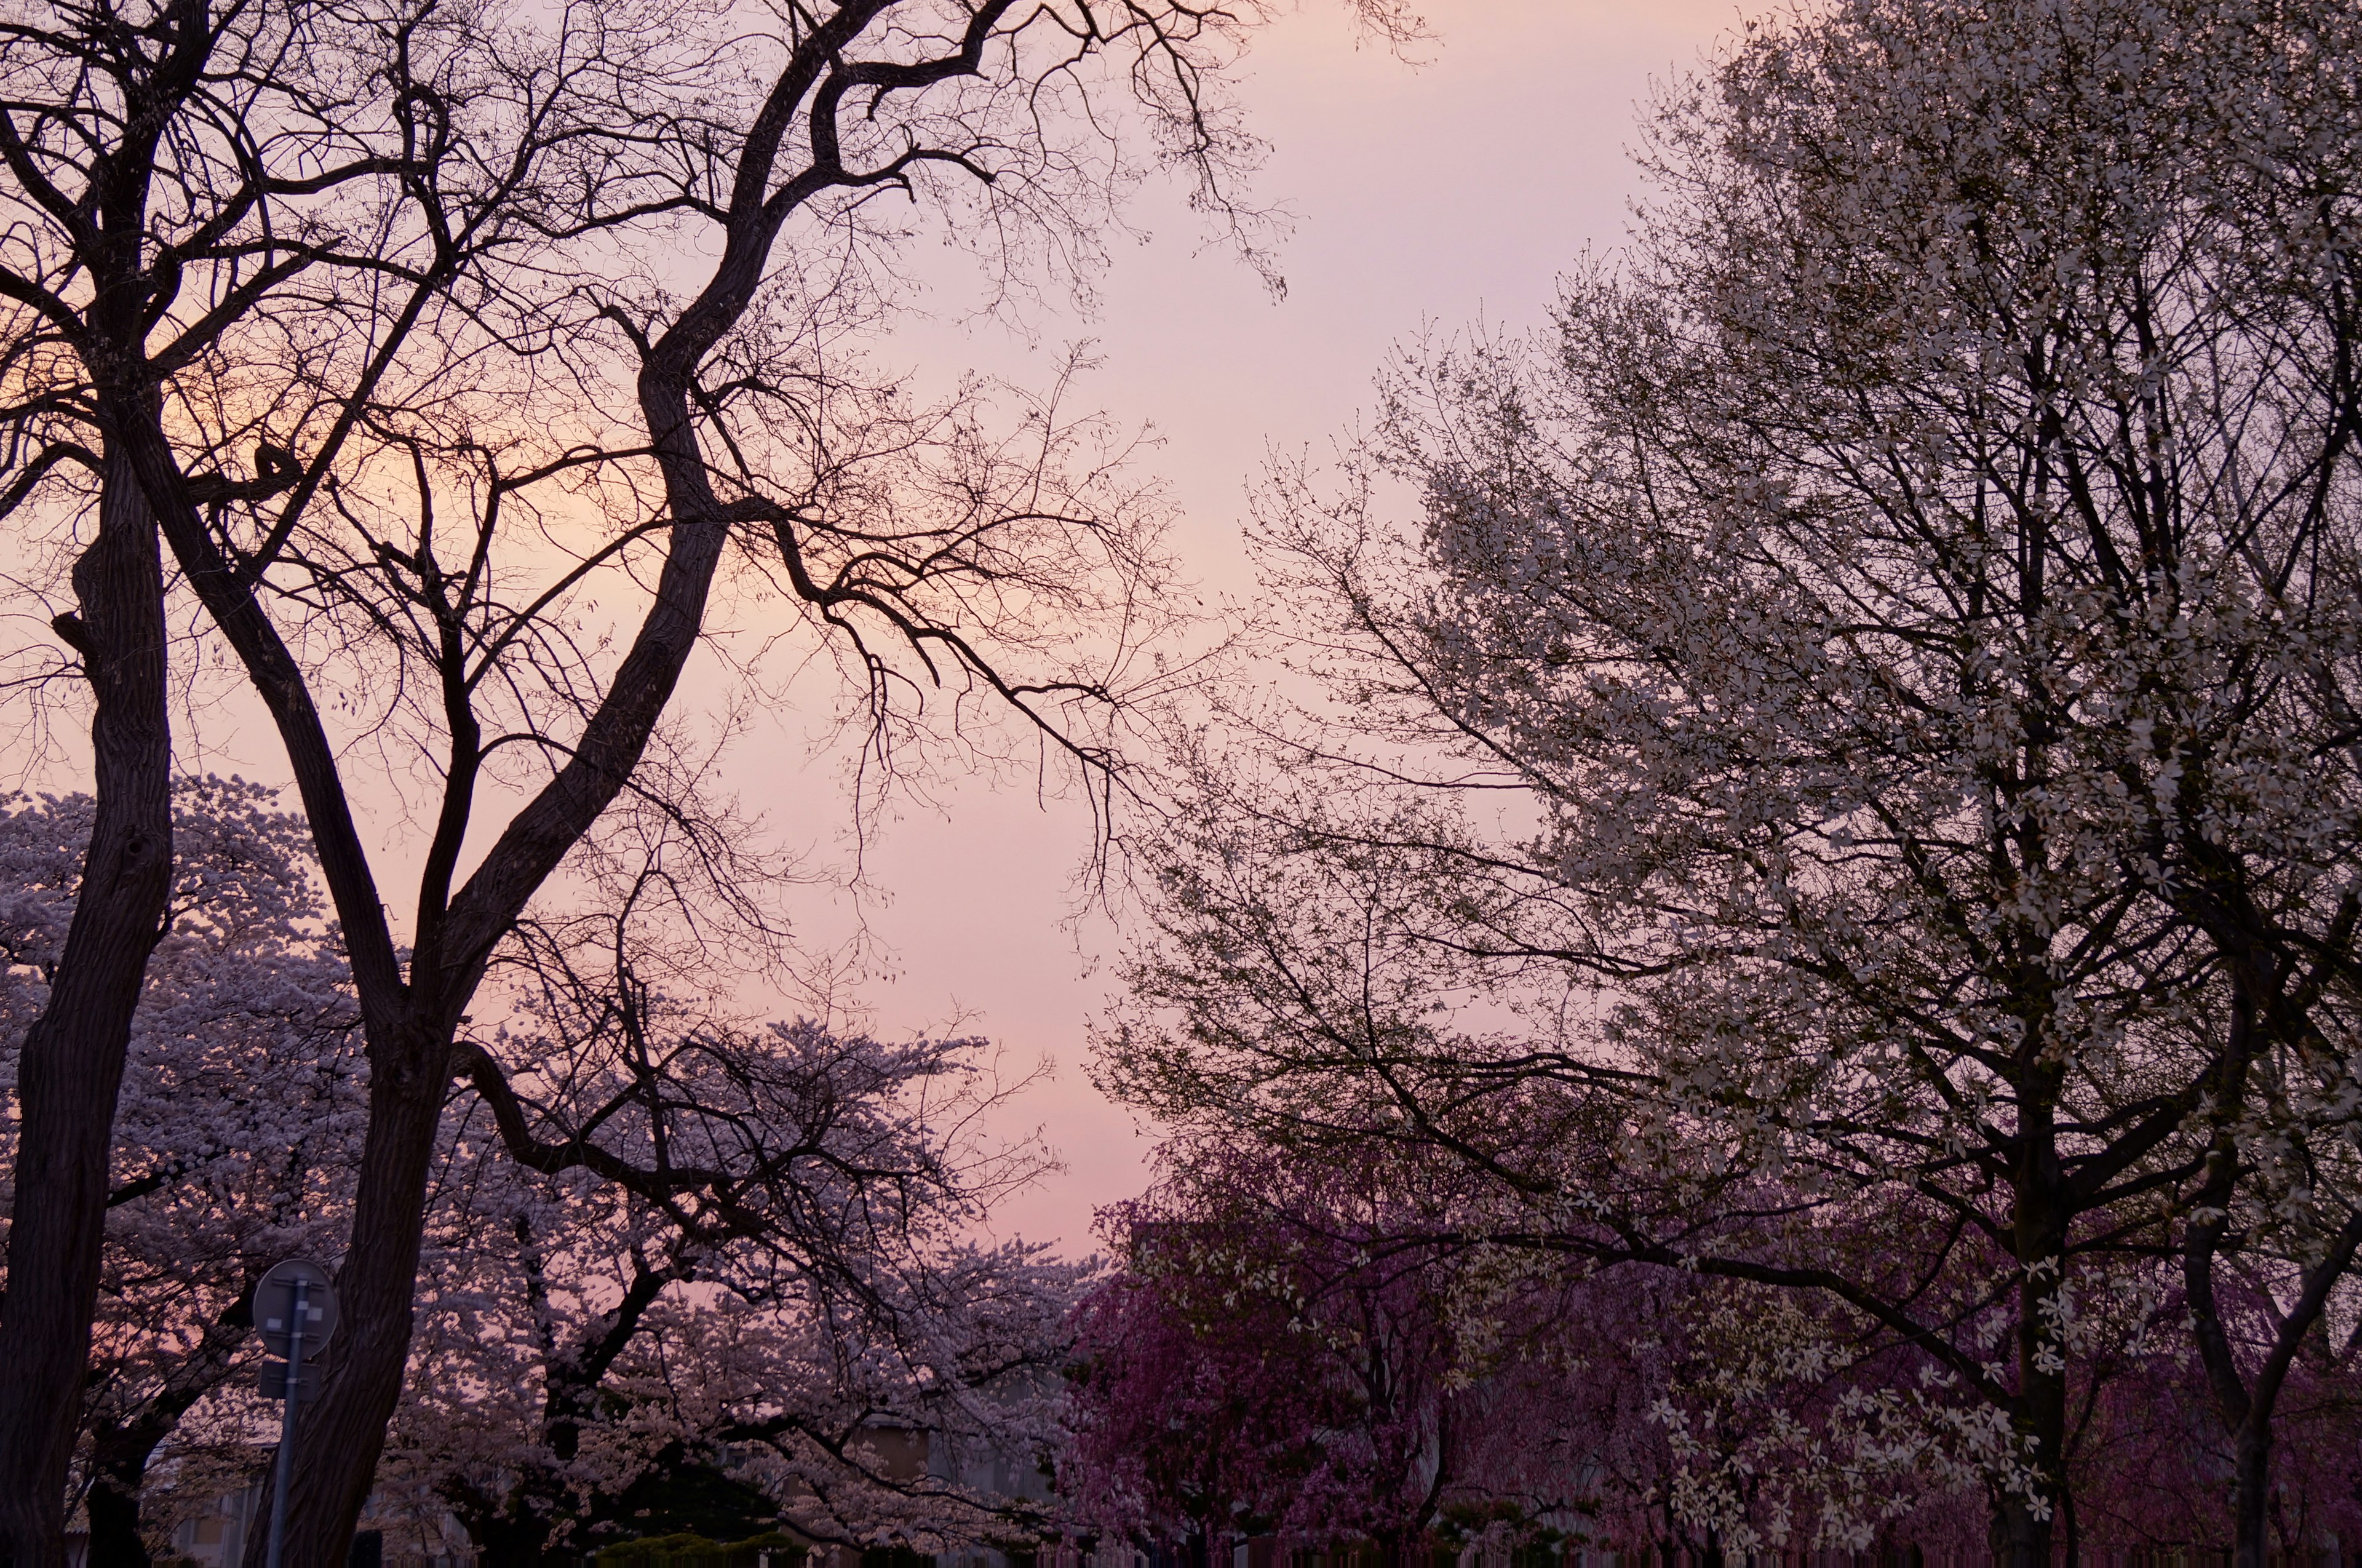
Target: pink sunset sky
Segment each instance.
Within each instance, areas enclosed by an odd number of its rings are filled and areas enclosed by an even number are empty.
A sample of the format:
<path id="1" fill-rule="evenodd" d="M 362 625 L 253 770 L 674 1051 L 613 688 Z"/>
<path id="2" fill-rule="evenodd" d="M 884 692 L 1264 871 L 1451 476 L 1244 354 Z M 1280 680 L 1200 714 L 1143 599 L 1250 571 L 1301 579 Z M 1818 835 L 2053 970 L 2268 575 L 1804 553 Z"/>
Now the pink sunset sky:
<path id="1" fill-rule="evenodd" d="M 1180 513 L 1175 543 L 1187 574 L 1211 603 L 1247 602 L 1254 590 L 1241 542 L 1248 491 L 1271 453 L 1321 455 L 1360 415 L 1388 348 L 1427 327 L 1521 331 L 1545 323 L 1560 271 L 1585 249 L 1617 246 L 1640 182 L 1629 155 L 1650 86 L 1694 65 L 1744 15 L 1730 0 L 1435 0 L 1423 7 L 1436 36 L 1410 63 L 1357 39 L 1346 6 L 1332 0 L 1307 0 L 1257 37 L 1241 90 L 1252 129 L 1272 146 L 1253 195 L 1293 211 L 1296 225 L 1277 257 L 1288 288 L 1275 302 L 1253 271 L 1208 237 L 1174 188 L 1151 183 L 1130 213 L 1145 243 L 1118 236 L 1094 312 L 1036 308 L 1030 340 L 997 324 L 961 325 L 969 301 L 952 250 L 919 259 L 932 315 L 900 326 L 880 352 L 944 387 L 966 369 L 1035 388 L 1049 382 L 1069 345 L 1088 341 L 1101 364 L 1076 393 L 1129 427 L 1151 426 L 1162 444 L 1145 458 Z M 1108 1002 L 1120 933 L 1100 915 L 1076 917 L 1073 881 L 1091 840 L 1087 808 L 1016 785 L 948 779 L 933 785 L 929 805 L 900 801 L 865 851 L 861 900 L 812 888 L 788 895 L 800 934 L 822 949 L 863 924 L 891 971 L 854 999 L 881 1033 L 961 1032 L 990 1035 L 1018 1070 L 1046 1059 L 1053 1073 L 1003 1110 L 1004 1132 L 1041 1130 L 1065 1166 L 997 1211 L 996 1231 L 1088 1251 L 1094 1210 L 1142 1189 L 1155 1133 L 1090 1087 L 1087 1032 Z M 785 712 L 739 737 L 721 779 L 781 846 L 843 862 L 849 835 L 840 755 L 813 755 L 803 714 Z M 191 713 L 181 733 L 195 769 L 283 781 L 284 756 L 225 667 L 225 699 Z M 360 800 L 391 889 L 410 886 L 406 808 L 394 795 Z M 78 737 L 69 725 L 11 783 L 83 788 Z"/>
<path id="2" fill-rule="evenodd" d="M 1478 321 L 1517 331 L 1544 322 L 1560 270 L 1584 250 L 1619 244 L 1639 183 L 1628 154 L 1650 85 L 1693 65 L 1742 15 L 1728 0 L 1447 0 L 1425 8 L 1438 37 L 1417 67 L 1355 41 L 1342 6 L 1308 0 L 1257 42 L 1242 94 L 1255 130 L 1274 147 L 1257 194 L 1289 204 L 1297 221 L 1280 258 L 1288 293 L 1275 304 L 1247 267 L 1213 248 L 1171 191 L 1148 191 L 1134 220 L 1154 234 L 1145 246 L 1120 242 L 1096 316 L 1045 317 L 1032 349 L 1001 328 L 929 325 L 898 334 L 891 350 L 935 368 L 955 363 L 1038 385 L 1066 342 L 1088 337 L 1105 362 L 1081 392 L 1128 424 L 1152 423 L 1164 443 L 1150 458 L 1183 512 L 1177 542 L 1188 572 L 1213 597 L 1245 598 L 1253 589 L 1239 541 L 1247 488 L 1269 451 L 1321 453 L 1368 402 L 1373 374 L 1391 345 L 1429 325 L 1445 330 Z M 1005 1045 L 1014 1062 L 1050 1057 L 1055 1075 L 1011 1106 L 1011 1127 L 1042 1126 L 1065 1167 L 1001 1209 L 996 1229 L 1087 1250 L 1094 1209 L 1140 1190 L 1154 1133 L 1094 1092 L 1087 1072 L 1087 1028 L 1107 1002 L 1117 935 L 1102 920 L 1072 921 L 1071 878 L 1089 836 L 1082 806 L 974 785 L 940 791 L 941 812 L 904 809 L 866 861 L 885 900 L 865 911 L 898 974 L 866 998 L 881 1029 L 922 1030 L 956 1015 Z M 785 738 L 742 752 L 738 764 L 793 770 L 799 750 Z M 751 806 L 767 804 L 751 771 L 742 784 Z"/>

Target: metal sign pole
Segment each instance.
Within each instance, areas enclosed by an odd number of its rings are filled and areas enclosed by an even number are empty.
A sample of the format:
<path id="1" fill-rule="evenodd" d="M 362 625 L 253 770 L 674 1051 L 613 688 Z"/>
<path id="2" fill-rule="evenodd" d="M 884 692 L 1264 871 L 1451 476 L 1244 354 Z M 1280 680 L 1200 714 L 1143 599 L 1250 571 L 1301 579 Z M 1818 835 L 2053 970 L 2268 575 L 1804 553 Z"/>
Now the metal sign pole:
<path id="1" fill-rule="evenodd" d="M 306 1337 L 309 1282 L 300 1277 L 293 1282 L 293 1309 L 288 1354 L 281 1433 L 276 1460 L 268 1552 L 268 1568 L 283 1568 L 284 1530 Z"/>
<path id="2" fill-rule="evenodd" d="M 337 1299 L 328 1271 L 313 1260 L 289 1257 L 270 1267 L 253 1287 L 252 1319 L 268 1352 L 283 1358 L 283 1364 L 266 1362 L 259 1370 L 259 1391 L 266 1397 L 283 1397 L 282 1428 L 275 1461 L 267 1558 L 269 1568 L 283 1568 L 284 1539 L 298 1413 L 296 1403 L 309 1392 L 304 1376 L 307 1348 L 325 1349 L 337 1324 Z"/>

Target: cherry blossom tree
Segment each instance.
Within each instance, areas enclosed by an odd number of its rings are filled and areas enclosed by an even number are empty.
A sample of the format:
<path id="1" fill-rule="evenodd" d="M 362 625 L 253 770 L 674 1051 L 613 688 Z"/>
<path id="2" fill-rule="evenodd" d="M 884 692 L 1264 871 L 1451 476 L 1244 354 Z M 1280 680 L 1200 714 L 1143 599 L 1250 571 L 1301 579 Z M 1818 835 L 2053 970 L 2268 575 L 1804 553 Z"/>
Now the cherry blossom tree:
<path id="1" fill-rule="evenodd" d="M 981 1247 L 973 1237 L 1000 1196 L 1034 1179 L 1049 1158 L 1036 1140 L 989 1136 L 988 1113 L 1025 1083 L 1004 1081 L 989 1043 L 969 1038 L 886 1043 L 855 1032 L 740 1018 L 721 993 L 685 988 L 697 977 L 725 983 L 734 946 L 672 863 L 685 849 L 676 824 L 660 823 L 612 905 L 535 922 L 505 948 L 496 973 L 504 1021 L 469 1038 L 466 1085 L 447 1108 L 422 1280 L 423 1326 L 384 1476 L 451 1504 L 481 1546 L 503 1561 L 559 1562 L 641 1527 L 637 1518 L 687 1474 L 817 1539 L 863 1545 L 1039 1535 L 1041 1510 L 970 1473 L 980 1456 L 1018 1462 L 1044 1450 L 1056 1421 L 1065 1319 L 1086 1270 L 1021 1242 Z M 914 1472 L 880 1450 L 924 1433 L 929 1464 Z"/>
<path id="2" fill-rule="evenodd" d="M 148 1464 L 184 1415 L 246 1375 L 259 1357 L 249 1314 L 253 1284 L 280 1257 L 330 1248 L 350 1200 L 349 1154 L 359 1139 L 366 1070 L 358 1052 L 357 1015 L 314 874 L 304 826 L 257 785 L 211 778 L 184 781 L 174 790 L 175 871 L 166 928 L 146 969 L 145 994 L 133 1018 L 126 1079 L 115 1129 L 94 1359 L 78 1406 L 82 1480 L 94 1551 L 111 1562 L 142 1562 L 140 1499 Z M 72 918 L 96 810 L 88 796 L 11 800 L 0 812 L 0 855 L 9 888 L 0 919 L 0 1045 L 12 1080 L 18 1044 L 43 1007 Z"/>
<path id="3" fill-rule="evenodd" d="M 1110 1087 L 1183 1125 L 1319 1152 L 1372 1143 L 1441 1151 L 1496 1185 L 1480 1235 L 1592 1257 L 1644 1260 L 1827 1300 L 1952 1380 L 1926 1418 L 1990 1486 L 1996 1546 L 2014 1562 L 2047 1562 L 2063 1509 L 2077 1406 L 2124 1335 L 2095 1331 L 2122 1256 L 2177 1257 L 2224 1429 L 2237 1433 L 2230 1518 L 2242 1563 L 2263 1561 L 2275 1373 L 2317 1329 L 2352 1253 L 2355 962 L 2356 430 L 2357 26 L 2347 6 L 1860 2 L 1756 26 L 1661 103 L 1650 127 L 1658 190 L 1626 255 L 1578 270 L 1543 340 L 1427 345 L 1390 374 L 1382 420 L 1333 484 L 1297 470 L 1275 478 L 1261 541 L 1285 628 L 1326 611 L 1289 650 L 1330 701 L 1297 712 L 1246 712 L 1196 743 L 1197 801 L 1155 859 L 1158 924 L 1102 1058 Z M 2208 1277 L 2234 1257 L 2273 1278 L 2278 1348 L 2251 1359 L 2205 1305 Z"/>
<path id="4" fill-rule="evenodd" d="M 1004 1093 L 983 1041 L 877 1042 L 800 1024 L 752 1030 L 712 1007 L 670 1001 L 637 980 L 625 954 L 659 958 L 646 943 L 617 950 L 586 1009 L 583 957 L 482 1048 L 547 1088 L 526 1104 L 495 1074 L 500 1112 L 531 1118 L 528 1137 L 588 1144 L 535 1168 L 511 1157 L 488 1103 L 464 1086 L 446 1105 L 412 1394 L 382 1484 L 456 1503 L 486 1548 L 519 1560 L 563 1557 L 552 1531 L 568 1518 L 631 1523 L 622 1506 L 664 1459 L 758 1443 L 769 1507 L 824 1540 L 889 1527 L 918 1541 L 1040 1527 L 966 1474 L 893 1474 L 864 1449 L 879 1425 L 937 1433 L 939 1449 L 1045 1450 L 1077 1271 L 1021 1243 L 979 1250 L 965 1235 L 998 1196 L 1039 1171 L 1039 1148 L 988 1143 L 978 1120 Z M 368 1078 L 350 988 L 322 902 L 305 825 L 256 785 L 202 779 L 178 790 L 173 922 L 148 968 L 119 1116 L 92 1381 L 83 1397 L 79 1469 L 94 1548 L 109 1561 L 142 1561 L 173 1499 L 142 1496 L 149 1461 L 168 1444 L 185 1472 L 168 1491 L 203 1490 L 210 1444 L 237 1469 L 270 1409 L 252 1394 L 251 1291 L 264 1268 L 292 1253 L 333 1257 L 349 1220 Z M 12 890 L 0 921 L 0 1040 L 16 1041 L 39 1009 L 72 906 L 94 806 L 78 797 L 14 802 L 0 817 L 0 854 Z M 584 927 L 645 932 L 647 899 Z M 553 978 L 547 951 L 515 973 Z"/>
<path id="5" fill-rule="evenodd" d="M 10 214 L 0 271 L 0 360 L 8 367 L 0 513 L 14 525 L 12 593 L 69 651 L 11 648 L 17 690 L 45 693 L 72 676 L 89 702 L 94 805 L 89 866 L 43 1012 L 23 1043 L 8 1290 L 0 1308 L 0 1548 L 30 1563 L 59 1562 L 67 1463 L 102 1260 L 112 1120 L 145 965 L 162 924 L 173 877 L 165 590 L 154 482 L 160 464 L 179 475 L 171 497 L 215 526 L 248 525 L 266 561 L 316 502 L 373 411 L 418 394 L 418 359 L 451 365 L 436 320 L 463 275 L 480 286 L 459 312 L 497 332 L 535 330 L 513 316 L 492 323 L 482 271 L 599 219 L 572 196 L 591 189 L 626 207 L 664 194 L 585 149 L 600 128 L 656 127 L 621 108 L 620 83 L 651 109 L 679 83 L 679 13 L 579 8 L 533 16 L 436 4 L 254 6 L 173 0 L 127 8 L 14 6 L 1 20 L 8 103 L 0 116 L 0 201 Z"/>
<path id="6" fill-rule="evenodd" d="M 546 1097 L 476 1099 L 451 1124 L 455 1151 L 432 1214 L 419 1347 L 386 1474 L 449 1501 L 480 1544 L 506 1562 L 561 1562 L 637 1528 L 632 1514 L 662 1474 L 732 1454 L 731 1482 L 813 1538 L 866 1547 L 879 1531 L 931 1552 L 943 1541 L 1039 1533 L 1040 1515 L 975 1483 L 957 1460 L 963 1450 L 1021 1456 L 1046 1451 L 1076 1271 L 1021 1242 L 981 1248 L 967 1237 L 995 1195 L 1038 1165 L 1038 1150 L 988 1147 L 975 1131 L 977 1112 L 1002 1097 L 980 1040 L 883 1043 L 802 1023 L 753 1029 L 642 996 L 602 1040 L 555 1043 L 514 1035 L 488 1048 L 536 1065 Z M 933 1464 L 911 1474 L 875 1449 L 923 1432 Z M 494 1121 L 523 1121 L 544 1169 L 519 1163 Z"/>

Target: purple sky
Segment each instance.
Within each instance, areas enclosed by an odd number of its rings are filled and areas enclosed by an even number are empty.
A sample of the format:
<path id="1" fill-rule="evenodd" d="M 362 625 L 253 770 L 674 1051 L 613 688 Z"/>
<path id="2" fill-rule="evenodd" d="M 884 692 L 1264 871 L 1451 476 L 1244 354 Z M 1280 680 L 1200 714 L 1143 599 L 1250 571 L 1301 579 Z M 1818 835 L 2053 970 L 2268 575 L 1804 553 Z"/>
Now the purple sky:
<path id="1" fill-rule="evenodd" d="M 1420 69 L 1354 44 L 1341 6 L 1307 0 L 1257 45 L 1244 96 L 1257 131 L 1275 146 L 1258 193 L 1290 204 L 1299 220 L 1282 259 L 1289 293 L 1275 304 L 1248 270 L 1220 251 L 1199 252 L 1198 230 L 1167 193 L 1152 193 L 1138 218 L 1154 241 L 1120 249 L 1097 318 L 1043 321 L 1044 348 L 1030 351 L 999 329 L 919 328 L 897 337 L 896 351 L 1038 383 L 1060 344 L 1095 337 L 1106 362 L 1083 393 L 1129 423 L 1153 422 L 1166 442 L 1153 460 L 1186 513 L 1179 541 L 1190 573 L 1212 591 L 1242 596 L 1251 589 L 1238 542 L 1245 488 L 1268 449 L 1321 451 L 1367 402 L 1372 374 L 1390 345 L 1429 323 L 1447 329 L 1479 319 L 1515 330 L 1543 321 L 1558 271 L 1585 248 L 1617 245 L 1638 184 L 1627 154 L 1649 83 L 1691 65 L 1741 14 L 1728 0 L 1453 0 L 1427 8 L 1440 38 Z M 900 977 L 869 994 L 880 1026 L 897 1031 L 934 1025 L 959 1010 L 1022 1061 L 1050 1055 L 1057 1078 L 1023 1097 L 1016 1120 L 1043 1125 L 1068 1168 L 1002 1210 L 1002 1230 L 1087 1248 L 1093 1209 L 1138 1191 L 1151 1139 L 1091 1089 L 1085 1069 L 1085 1030 L 1108 996 L 1109 976 L 1090 969 L 1114 944 L 1104 925 L 1065 926 L 1069 879 L 1087 832 L 1079 806 L 1038 807 L 1029 793 L 970 788 L 942 795 L 943 814 L 906 811 L 873 849 L 867 865 L 891 900 L 869 911 L 871 929 L 891 947 Z M 792 748 L 778 745 L 762 766 L 787 764 Z"/>

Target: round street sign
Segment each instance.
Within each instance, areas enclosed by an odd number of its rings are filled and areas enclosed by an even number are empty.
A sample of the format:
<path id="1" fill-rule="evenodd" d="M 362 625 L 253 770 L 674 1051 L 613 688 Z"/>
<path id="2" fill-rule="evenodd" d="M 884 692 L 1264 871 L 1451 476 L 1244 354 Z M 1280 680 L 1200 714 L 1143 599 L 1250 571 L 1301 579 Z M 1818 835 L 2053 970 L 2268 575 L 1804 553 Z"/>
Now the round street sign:
<path id="1" fill-rule="evenodd" d="M 324 1348 L 337 1319 L 336 1297 L 326 1268 L 309 1259 L 291 1258 L 273 1265 L 256 1286 L 253 1313 L 255 1324 L 269 1351 L 285 1359 L 294 1359 L 296 1336 L 301 1335 L 304 1356 L 308 1360 Z M 304 1322 L 295 1322 L 296 1285 L 300 1281 L 306 1286 Z"/>

